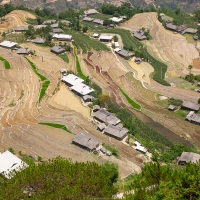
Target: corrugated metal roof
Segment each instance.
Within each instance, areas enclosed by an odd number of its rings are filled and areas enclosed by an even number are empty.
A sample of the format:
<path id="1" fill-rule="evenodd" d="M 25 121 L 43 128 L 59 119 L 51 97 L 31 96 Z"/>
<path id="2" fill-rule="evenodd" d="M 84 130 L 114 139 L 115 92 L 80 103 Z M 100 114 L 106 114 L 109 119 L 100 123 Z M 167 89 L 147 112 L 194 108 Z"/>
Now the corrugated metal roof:
<path id="1" fill-rule="evenodd" d="M 73 74 L 69 74 L 66 76 L 61 78 L 62 81 L 67 83 L 73 86 L 83 82 L 84 80 L 80 78 Z"/>

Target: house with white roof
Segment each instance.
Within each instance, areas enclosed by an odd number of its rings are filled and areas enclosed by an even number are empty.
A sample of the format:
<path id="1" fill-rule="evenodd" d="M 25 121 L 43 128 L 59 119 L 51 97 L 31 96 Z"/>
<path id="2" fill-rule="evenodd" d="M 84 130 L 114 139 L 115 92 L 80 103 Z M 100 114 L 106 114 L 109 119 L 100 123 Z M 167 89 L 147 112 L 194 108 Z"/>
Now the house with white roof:
<path id="1" fill-rule="evenodd" d="M 23 161 L 17 157 L 9 151 L 7 151 L 1 154 L 0 155 L 0 174 L 1 174 L 7 178 L 9 179 L 13 177 L 16 173 L 17 172 L 21 171 L 28 167 L 28 165 Z"/>
<path id="2" fill-rule="evenodd" d="M 7 48 L 13 48 L 19 43 L 17 43 L 10 41 L 4 41 L 0 43 L 0 47 Z"/>
<path id="3" fill-rule="evenodd" d="M 119 23 L 123 21 L 123 18 L 113 17 L 109 19 L 115 23 Z"/>
<path id="4" fill-rule="evenodd" d="M 64 34 L 56 34 L 54 35 L 53 36 L 54 41 L 55 40 L 62 41 L 71 41 L 72 39 L 72 35 Z"/>
<path id="5" fill-rule="evenodd" d="M 91 88 L 83 83 L 78 83 L 80 84 L 77 84 L 69 88 L 72 90 L 80 96 L 82 96 L 90 94 L 95 90 Z"/>
<path id="6" fill-rule="evenodd" d="M 90 10 L 85 10 L 84 13 L 84 15 L 90 15 L 100 13 L 95 9 L 88 9 Z"/>
<path id="7" fill-rule="evenodd" d="M 73 74 L 68 74 L 68 75 L 61 78 L 61 80 L 65 83 L 70 86 L 73 86 L 78 84 L 84 82 L 84 80 L 80 78 Z"/>
<path id="8" fill-rule="evenodd" d="M 113 38 L 113 36 L 111 35 L 105 35 L 101 34 L 99 40 L 103 42 L 111 42 Z"/>

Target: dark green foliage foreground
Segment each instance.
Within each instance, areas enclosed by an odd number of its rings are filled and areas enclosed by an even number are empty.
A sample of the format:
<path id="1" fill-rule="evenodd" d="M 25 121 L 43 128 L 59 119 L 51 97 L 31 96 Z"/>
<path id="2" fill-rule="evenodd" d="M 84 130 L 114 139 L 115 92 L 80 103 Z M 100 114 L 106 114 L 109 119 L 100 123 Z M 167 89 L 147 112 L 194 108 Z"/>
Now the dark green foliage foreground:
<path id="1" fill-rule="evenodd" d="M 25 170 L 19 173 L 14 177 L 10 180 L 6 180 L 0 179 L 0 200 L 23 199 L 28 199 L 28 196 L 32 187 L 32 199 L 46 199 L 50 200 L 61 199 L 81 200 L 83 199 L 102 198 L 106 198 L 110 199 L 116 192 L 116 189 L 114 188 L 112 180 L 116 180 L 116 173 L 115 176 L 111 176 L 107 173 L 115 166 L 101 166 L 97 164 L 92 162 L 80 163 L 73 163 L 68 160 L 60 158 L 41 163 L 38 166 L 34 164 L 30 166 Z M 23 193 L 24 190 L 28 191 L 28 194 Z"/>
<path id="2" fill-rule="evenodd" d="M 175 169 L 169 166 L 160 166 L 158 163 L 154 164 L 146 165 L 142 171 L 142 173 L 137 175 L 133 177 L 132 183 L 129 183 L 128 190 L 134 190 L 134 194 L 127 195 L 126 199 L 129 200 L 169 200 L 196 200 L 200 199 L 200 164 L 189 164 L 184 167 L 182 167 Z"/>

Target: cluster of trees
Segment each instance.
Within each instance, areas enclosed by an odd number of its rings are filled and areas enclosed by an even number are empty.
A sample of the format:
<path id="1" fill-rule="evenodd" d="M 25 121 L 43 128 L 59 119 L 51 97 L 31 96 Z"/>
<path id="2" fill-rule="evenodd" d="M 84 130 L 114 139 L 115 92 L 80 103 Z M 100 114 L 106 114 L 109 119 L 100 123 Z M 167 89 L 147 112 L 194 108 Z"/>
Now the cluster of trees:
<path id="1" fill-rule="evenodd" d="M 172 200 L 185 199 L 196 200 L 200 198 L 200 163 L 194 164 L 189 164 L 184 167 L 174 167 L 166 165 L 167 166 L 162 166 L 158 163 L 153 164 L 149 164 L 144 167 L 141 173 L 135 176 L 132 181 L 128 186 L 128 190 L 134 191 L 134 193 L 129 191 L 129 194 L 125 196 L 127 200 L 144 200 L 142 199 L 157 200 L 161 199 L 163 200 L 174 199 Z"/>
<path id="2" fill-rule="evenodd" d="M 26 199 L 31 196 L 34 199 L 83 199 L 102 198 L 106 198 L 110 199 L 117 191 L 114 185 L 118 178 L 118 170 L 116 166 L 111 163 L 107 163 L 101 166 L 93 162 L 77 163 L 79 162 L 72 163 L 71 161 L 61 158 L 55 158 L 57 159 L 42 162 L 37 165 L 33 163 L 29 165 L 29 167 L 21 172 L 17 173 L 12 179 L 8 180 L 1 177 L 0 180 L 0 199 L 8 200 L 11 199 Z"/>
<path id="3" fill-rule="evenodd" d="M 128 16 L 126 17 L 130 18 L 136 14 L 139 13 L 148 12 L 152 12 L 156 11 L 154 7 L 152 6 L 150 6 L 144 9 L 138 8 L 133 8 L 130 3 L 124 3 L 120 6 L 116 6 L 111 4 L 109 4 L 106 3 L 101 6 L 101 12 L 104 14 L 113 15 L 115 17 L 124 16 Z"/>

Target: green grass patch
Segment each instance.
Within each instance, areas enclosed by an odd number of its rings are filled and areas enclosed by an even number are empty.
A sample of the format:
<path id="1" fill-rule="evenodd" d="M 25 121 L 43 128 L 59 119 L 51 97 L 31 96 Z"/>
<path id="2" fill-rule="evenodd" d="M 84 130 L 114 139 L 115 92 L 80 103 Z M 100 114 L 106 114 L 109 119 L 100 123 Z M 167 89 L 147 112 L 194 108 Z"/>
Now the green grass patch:
<path id="1" fill-rule="evenodd" d="M 22 33 L 19 34 L 13 33 L 12 34 L 6 35 L 4 39 L 10 41 L 15 42 L 21 44 L 19 43 L 24 43 L 26 40 L 25 35 Z"/>
<path id="2" fill-rule="evenodd" d="M 36 75 L 38 76 L 41 82 L 41 88 L 38 102 L 40 103 L 42 99 L 45 95 L 47 89 L 50 84 L 50 82 L 46 77 L 42 75 L 38 72 L 36 67 L 34 63 L 30 61 L 27 57 L 25 57 L 27 61 L 28 61 Z"/>
<path id="3" fill-rule="evenodd" d="M 38 24 L 37 19 L 27 18 L 26 21 L 28 24 L 33 25 L 37 25 Z"/>
<path id="4" fill-rule="evenodd" d="M 86 80 L 87 77 L 83 74 L 81 68 L 78 58 L 76 51 L 76 47 L 74 47 L 74 55 L 76 59 L 76 65 L 78 76 L 84 80 Z"/>
<path id="5" fill-rule="evenodd" d="M 124 95 L 129 104 L 134 108 L 138 110 L 141 110 L 141 106 L 132 100 L 120 87 L 120 92 Z"/>
<path id="6" fill-rule="evenodd" d="M 182 110 L 178 110 L 174 112 L 176 113 L 176 114 L 184 118 L 187 116 L 187 112 Z"/>
<path id="7" fill-rule="evenodd" d="M 37 124 L 44 125 L 56 128 L 61 129 L 67 132 L 71 133 L 71 132 L 65 125 L 61 124 L 54 123 L 44 122 L 40 122 Z"/>
<path id="8" fill-rule="evenodd" d="M 2 61 L 4 65 L 5 69 L 10 69 L 11 67 L 10 68 L 10 63 L 5 59 L 2 57 L 0 57 L 0 61 Z"/>
<path id="9" fill-rule="evenodd" d="M 108 51 L 110 50 L 106 45 L 95 39 L 91 38 L 87 35 L 81 32 L 74 31 L 68 30 L 70 29 L 65 29 L 65 30 L 67 34 L 71 34 L 72 35 L 74 40 L 73 42 L 74 46 L 78 47 L 77 48 L 82 50 L 82 53 L 87 53 L 87 52 L 92 50 L 101 51 Z"/>
<path id="10" fill-rule="evenodd" d="M 119 155 L 118 151 L 114 148 L 105 143 L 102 143 L 102 147 L 103 146 L 113 154 L 111 155 L 113 155 L 118 158 L 119 156 Z"/>
<path id="11" fill-rule="evenodd" d="M 67 63 L 69 63 L 69 59 L 67 55 L 68 54 L 60 54 L 59 57 L 65 61 Z"/>

